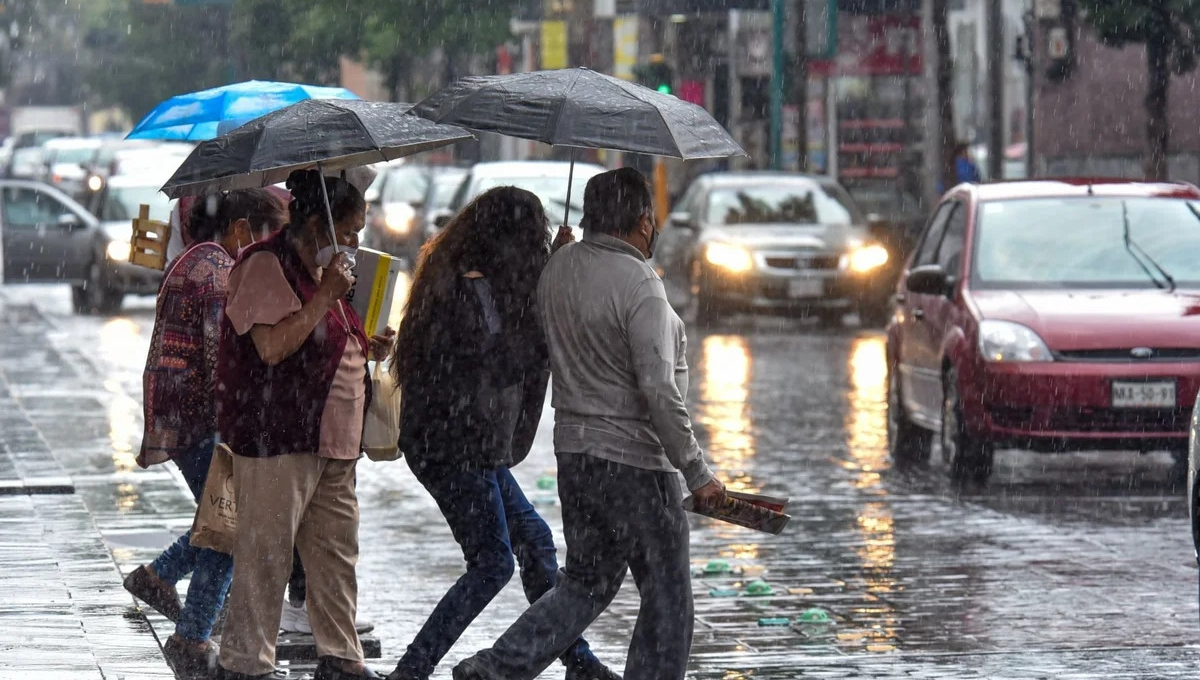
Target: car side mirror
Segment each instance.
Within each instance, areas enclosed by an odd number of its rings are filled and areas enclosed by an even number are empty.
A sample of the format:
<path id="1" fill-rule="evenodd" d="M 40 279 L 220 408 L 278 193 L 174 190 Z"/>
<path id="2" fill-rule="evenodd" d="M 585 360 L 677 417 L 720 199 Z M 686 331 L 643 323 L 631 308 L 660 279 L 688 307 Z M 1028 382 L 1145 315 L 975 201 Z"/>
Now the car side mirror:
<path id="1" fill-rule="evenodd" d="M 691 217 L 690 213 L 681 211 L 679 212 L 674 212 L 669 214 L 668 219 L 672 227 L 681 227 L 690 230 L 695 231 L 697 228 Z"/>
<path id="2" fill-rule="evenodd" d="M 913 293 L 931 295 L 947 295 L 950 291 L 950 279 L 946 273 L 940 265 L 932 264 L 930 265 L 923 265 L 912 269 L 908 274 L 906 281 L 906 289 Z"/>

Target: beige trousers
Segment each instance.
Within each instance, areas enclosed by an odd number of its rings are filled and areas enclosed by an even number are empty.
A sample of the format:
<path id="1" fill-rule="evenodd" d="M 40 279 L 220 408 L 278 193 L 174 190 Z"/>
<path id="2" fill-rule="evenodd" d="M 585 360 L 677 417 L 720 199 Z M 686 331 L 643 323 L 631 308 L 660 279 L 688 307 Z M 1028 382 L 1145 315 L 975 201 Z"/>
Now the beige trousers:
<path id="1" fill-rule="evenodd" d="M 256 676 L 275 670 L 275 653 L 285 588 L 292 566 L 293 545 L 298 550 L 306 571 L 308 611 L 318 655 L 362 662 L 363 652 L 354 624 L 356 615 L 359 512 L 354 485 L 356 461 L 327 459 L 308 454 L 294 454 L 265 458 L 233 457 L 238 509 L 237 535 L 234 550 L 234 571 L 220 653 L 220 665 L 227 670 Z"/>

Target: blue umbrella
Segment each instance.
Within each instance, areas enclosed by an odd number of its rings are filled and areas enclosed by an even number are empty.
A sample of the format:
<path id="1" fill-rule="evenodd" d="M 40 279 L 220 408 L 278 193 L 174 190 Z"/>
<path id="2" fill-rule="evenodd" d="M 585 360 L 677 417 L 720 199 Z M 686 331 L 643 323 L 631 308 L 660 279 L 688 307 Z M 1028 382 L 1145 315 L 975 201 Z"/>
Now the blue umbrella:
<path id="1" fill-rule="evenodd" d="M 179 140 L 202 141 L 212 139 L 254 119 L 303 100 L 312 99 L 360 99 L 355 94 L 343 88 L 265 81 L 248 81 L 173 97 L 161 103 L 138 123 L 126 138 L 133 139 Z"/>

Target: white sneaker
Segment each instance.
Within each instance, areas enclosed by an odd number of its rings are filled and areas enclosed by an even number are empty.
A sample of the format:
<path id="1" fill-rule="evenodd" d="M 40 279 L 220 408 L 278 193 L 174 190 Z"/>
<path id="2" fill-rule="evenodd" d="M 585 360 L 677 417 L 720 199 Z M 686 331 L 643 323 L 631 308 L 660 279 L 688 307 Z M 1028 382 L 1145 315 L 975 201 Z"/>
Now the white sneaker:
<path id="1" fill-rule="evenodd" d="M 299 606 L 292 605 L 290 601 L 284 601 L 280 624 L 280 631 L 287 633 L 313 634 L 306 607 L 306 603 Z M 356 631 L 360 634 L 370 633 L 375 627 L 373 623 L 365 620 L 356 618 L 355 625 Z"/>

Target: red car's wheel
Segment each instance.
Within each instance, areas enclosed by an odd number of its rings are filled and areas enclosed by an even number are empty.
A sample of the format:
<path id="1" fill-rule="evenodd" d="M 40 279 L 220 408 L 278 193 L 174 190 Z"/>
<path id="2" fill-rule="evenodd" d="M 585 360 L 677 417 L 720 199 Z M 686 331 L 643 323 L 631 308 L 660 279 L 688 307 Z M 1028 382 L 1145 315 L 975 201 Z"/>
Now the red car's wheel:
<path id="1" fill-rule="evenodd" d="M 991 443 L 970 434 L 967 430 L 963 416 L 962 405 L 958 390 L 957 376 L 953 368 L 947 368 L 943 375 L 943 398 L 941 414 L 940 444 L 944 461 L 949 465 L 951 477 L 957 482 L 985 483 L 992 473 L 994 456 L 994 448 Z"/>

